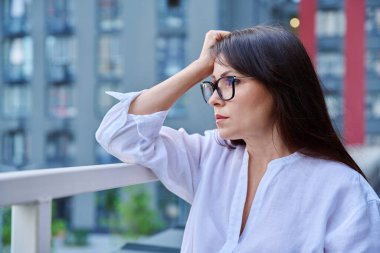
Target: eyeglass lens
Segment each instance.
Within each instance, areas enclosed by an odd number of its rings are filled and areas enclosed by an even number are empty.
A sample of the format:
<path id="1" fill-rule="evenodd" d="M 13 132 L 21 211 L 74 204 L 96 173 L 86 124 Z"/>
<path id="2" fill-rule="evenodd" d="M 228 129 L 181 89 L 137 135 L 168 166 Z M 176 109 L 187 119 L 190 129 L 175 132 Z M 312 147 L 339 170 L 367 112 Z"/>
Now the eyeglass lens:
<path id="1" fill-rule="evenodd" d="M 228 100 L 232 98 L 233 94 L 233 89 L 234 77 L 230 76 L 220 78 L 215 84 L 218 86 L 218 94 L 222 100 Z M 202 90 L 202 91 L 205 101 L 208 101 L 212 95 L 214 91 L 214 89 L 213 85 L 209 82 L 205 82 L 201 84 Z"/>

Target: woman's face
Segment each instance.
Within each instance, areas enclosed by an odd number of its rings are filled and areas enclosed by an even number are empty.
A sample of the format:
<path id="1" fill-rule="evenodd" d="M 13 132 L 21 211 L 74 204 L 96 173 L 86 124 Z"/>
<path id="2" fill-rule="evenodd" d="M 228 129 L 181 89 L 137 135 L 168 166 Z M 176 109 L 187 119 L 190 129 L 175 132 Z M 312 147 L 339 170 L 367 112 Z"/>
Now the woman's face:
<path id="1" fill-rule="evenodd" d="M 226 101 L 221 100 L 216 91 L 213 93 L 208 102 L 214 109 L 216 123 L 220 136 L 225 139 L 234 140 L 251 138 L 257 136 L 261 137 L 265 134 L 271 133 L 273 126 L 273 100 L 272 96 L 266 88 L 258 81 L 252 78 L 245 78 L 239 79 L 239 77 L 245 76 L 228 66 L 221 65 L 215 62 L 213 74 L 212 76 L 213 82 L 223 76 L 236 76 L 239 80 L 235 84 L 235 95 L 232 100 Z M 217 114 L 228 118 L 218 119 Z"/>

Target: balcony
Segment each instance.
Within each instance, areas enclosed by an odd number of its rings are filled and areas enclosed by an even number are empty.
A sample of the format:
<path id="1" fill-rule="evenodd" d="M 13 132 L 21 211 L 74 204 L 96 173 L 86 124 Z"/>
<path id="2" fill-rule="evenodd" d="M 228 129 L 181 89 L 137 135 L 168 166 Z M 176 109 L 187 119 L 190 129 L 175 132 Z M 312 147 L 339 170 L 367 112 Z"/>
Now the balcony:
<path id="1" fill-rule="evenodd" d="M 0 207 L 7 206 L 12 206 L 12 241 L 11 253 L 51 253 L 51 215 L 52 209 L 51 205 L 53 199 L 85 193 L 117 188 L 156 181 L 156 176 L 147 168 L 131 164 L 110 164 L 106 165 L 96 165 L 86 166 L 10 172 L 0 174 Z M 350 147 L 349 151 L 355 160 L 363 169 L 375 190 L 379 193 L 380 189 L 380 147 L 375 145 L 370 147 Z M 126 244 L 120 252 L 180 252 L 171 245 L 163 245 L 163 241 L 167 238 L 177 238 L 176 245 L 180 242 L 182 232 L 180 228 L 166 231 L 140 242 Z"/>
<path id="2" fill-rule="evenodd" d="M 3 29 L 4 36 L 9 37 L 22 37 L 27 35 L 30 29 L 30 25 L 28 22 L 27 18 L 24 16 L 20 17 L 15 17 L 11 18 L 7 17 L 6 21 L 4 22 Z"/>
<path id="3" fill-rule="evenodd" d="M 0 173 L 0 207 L 7 206 L 12 206 L 12 243 L 11 245 L 12 253 L 47 253 L 51 252 L 51 205 L 53 199 L 75 195 L 88 192 L 92 192 L 151 182 L 157 180 L 155 176 L 147 169 L 137 165 L 116 164 L 100 165 L 62 168 Z"/>
<path id="4" fill-rule="evenodd" d="M 16 66 L 12 65 L 14 66 L 9 66 L 9 67 L 5 69 L 4 78 L 4 82 L 15 85 L 24 84 L 28 83 L 31 79 L 31 75 L 25 71 L 25 66 L 20 65 Z"/>

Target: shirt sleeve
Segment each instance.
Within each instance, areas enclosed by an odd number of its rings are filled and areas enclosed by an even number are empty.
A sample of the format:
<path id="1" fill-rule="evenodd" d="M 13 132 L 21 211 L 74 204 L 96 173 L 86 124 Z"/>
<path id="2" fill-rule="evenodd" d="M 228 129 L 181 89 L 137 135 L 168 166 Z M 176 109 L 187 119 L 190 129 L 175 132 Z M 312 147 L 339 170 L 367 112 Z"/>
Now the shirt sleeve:
<path id="1" fill-rule="evenodd" d="M 362 206 L 350 214 L 350 212 L 347 212 L 348 215 L 344 218 L 338 220 L 340 222 L 336 222 L 334 226 L 326 228 L 328 229 L 325 242 L 325 253 L 354 253 L 358 252 L 367 253 L 371 253 L 380 252 L 380 200 L 373 200 L 368 202 L 365 206 Z"/>
<path id="2" fill-rule="evenodd" d="M 162 125 L 168 112 L 167 110 L 146 115 L 134 115 L 128 113 L 130 103 L 142 92 L 124 93 L 106 92 L 121 101 L 110 109 L 104 117 L 96 133 L 96 139 L 105 150 L 122 161 L 128 163 L 137 163 L 152 170 L 163 184 L 171 191 L 186 201 L 192 203 L 198 184 L 200 176 L 199 166 L 200 160 L 200 156 L 205 141 L 205 137 L 198 134 L 188 135 L 184 129 L 176 130 Z"/>

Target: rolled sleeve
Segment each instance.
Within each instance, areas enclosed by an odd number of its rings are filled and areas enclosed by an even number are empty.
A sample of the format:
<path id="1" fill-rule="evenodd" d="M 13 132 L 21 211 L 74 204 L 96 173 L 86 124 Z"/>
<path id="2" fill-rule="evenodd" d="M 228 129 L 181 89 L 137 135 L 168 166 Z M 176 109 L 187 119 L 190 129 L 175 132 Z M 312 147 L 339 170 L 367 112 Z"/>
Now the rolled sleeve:
<path id="1" fill-rule="evenodd" d="M 136 163 L 151 169 L 168 189 L 188 202 L 192 202 L 199 180 L 199 163 L 201 154 L 205 140 L 204 136 L 197 134 L 190 135 L 183 129 L 177 130 L 162 126 L 167 115 L 168 111 L 163 111 L 145 115 L 140 115 L 128 114 L 129 107 L 131 103 L 142 92 L 126 93 L 107 92 L 120 101 L 108 111 L 101 123 L 96 133 L 96 139 L 105 150 L 122 161 L 128 163 Z"/>

